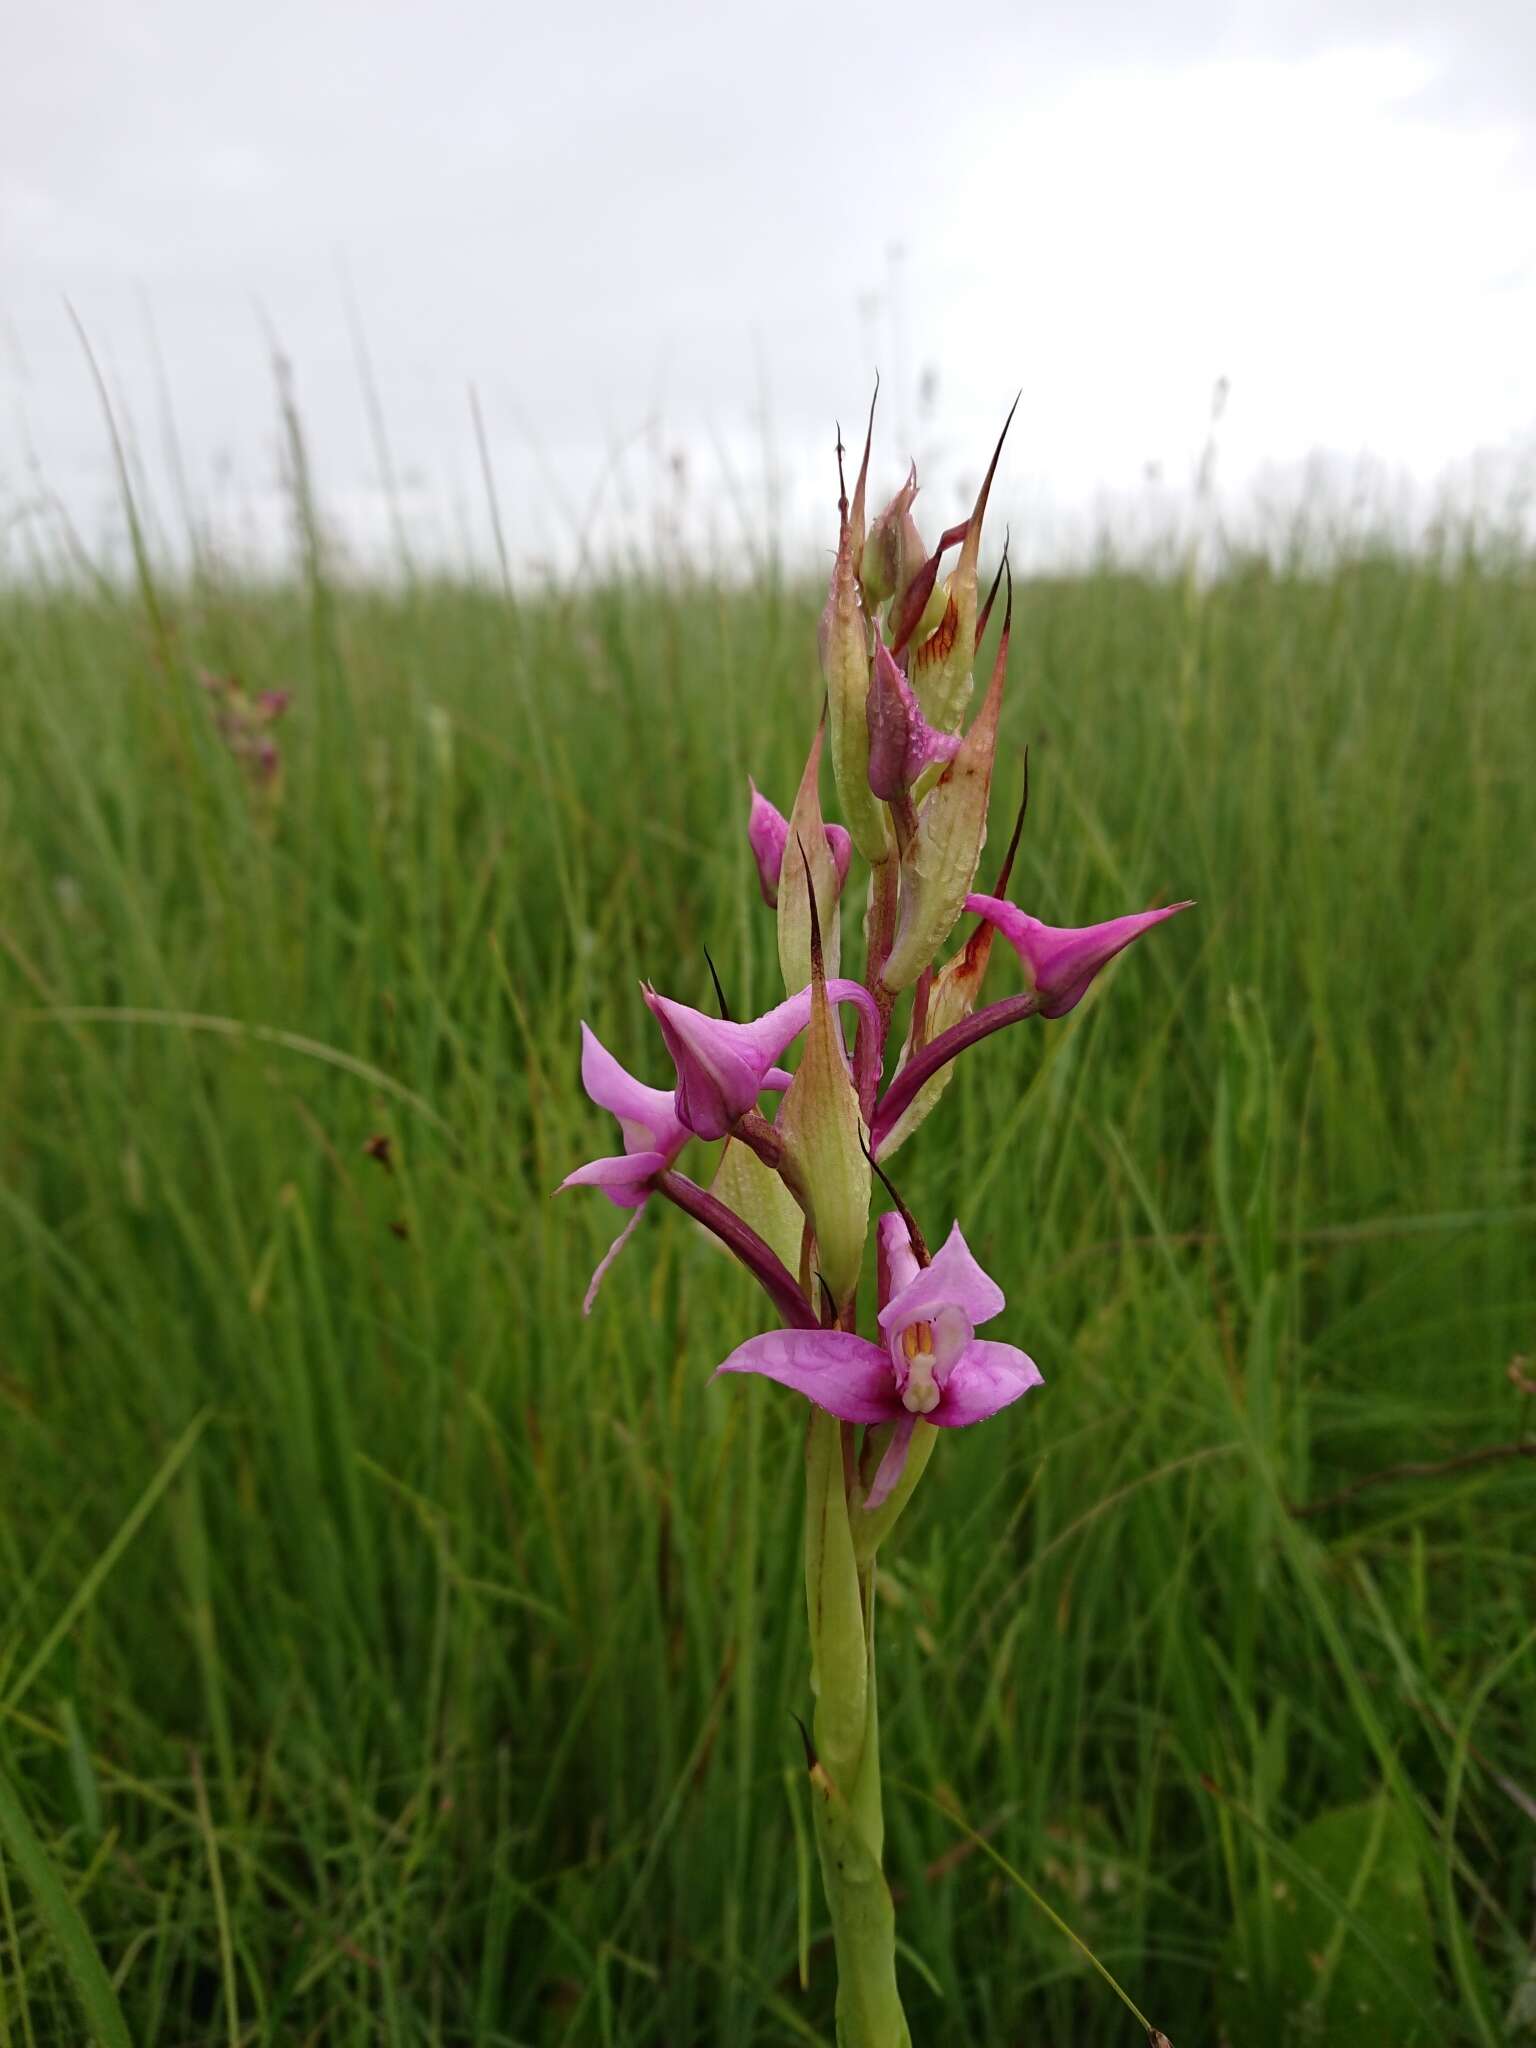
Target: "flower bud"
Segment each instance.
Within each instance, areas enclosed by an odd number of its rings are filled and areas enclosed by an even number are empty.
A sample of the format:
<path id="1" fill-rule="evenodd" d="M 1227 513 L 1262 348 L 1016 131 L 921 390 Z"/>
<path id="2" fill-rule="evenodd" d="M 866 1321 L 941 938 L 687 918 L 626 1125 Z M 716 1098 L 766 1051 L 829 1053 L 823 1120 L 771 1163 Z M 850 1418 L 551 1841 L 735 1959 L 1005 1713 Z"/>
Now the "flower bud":
<path id="1" fill-rule="evenodd" d="M 788 821 L 772 802 L 761 794 L 753 780 L 749 776 L 750 802 L 747 836 L 757 869 L 763 903 L 772 909 L 777 904 L 779 879 L 788 833 Z"/>
<path id="2" fill-rule="evenodd" d="M 790 823 L 771 801 L 763 796 L 749 776 L 751 797 L 748 825 L 748 839 L 757 869 L 761 894 L 766 905 L 773 909 L 778 903 L 780 877 L 790 832 Z M 828 851 L 836 874 L 839 894 L 846 883 L 852 856 L 852 842 L 845 828 L 836 823 L 823 826 Z M 805 986 L 809 970 L 798 985 Z"/>
<path id="3" fill-rule="evenodd" d="M 889 802 L 905 794 L 930 765 L 951 760 L 961 745 L 958 735 L 938 733 L 928 725 L 906 679 L 884 643 L 877 638 L 868 703 L 870 784 L 876 795 Z"/>
<path id="4" fill-rule="evenodd" d="M 871 612 L 889 599 L 895 612 L 927 560 L 927 550 L 910 509 L 918 491 L 915 463 L 902 487 L 871 525 L 858 570 L 866 605 Z M 916 638 L 926 637 L 938 624 L 945 610 L 945 594 L 933 589 L 915 629 Z"/>

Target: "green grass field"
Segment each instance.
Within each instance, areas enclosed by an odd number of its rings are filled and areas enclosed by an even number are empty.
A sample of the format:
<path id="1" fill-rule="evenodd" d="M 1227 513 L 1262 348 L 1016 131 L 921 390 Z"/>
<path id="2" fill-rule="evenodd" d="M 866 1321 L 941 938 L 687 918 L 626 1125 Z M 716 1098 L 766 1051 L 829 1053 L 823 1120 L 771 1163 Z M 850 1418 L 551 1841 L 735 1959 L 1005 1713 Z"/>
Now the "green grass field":
<path id="1" fill-rule="evenodd" d="M 348 591 L 312 563 L 293 585 L 77 586 L 0 598 L 0 2047 L 88 2041 L 674 2048 L 831 2042 L 833 1989 L 794 1719 L 808 1698 L 799 1552 L 801 1402 L 761 1383 L 709 1384 L 717 1359 L 764 1320 L 753 1288 L 675 1213 L 650 1213 L 587 1323 L 577 1304 L 615 1212 L 554 1183 L 611 1137 L 576 1085 L 579 1018 L 648 1080 L 666 1074 L 638 977 L 704 1004 L 708 943 L 739 1014 L 778 995 L 773 935 L 744 843 L 746 772 L 787 805 L 819 699 L 812 588 L 631 580 L 517 606 L 489 587 Z M 1188 894 L 1201 906 L 1126 956 L 1068 1020 L 1009 1031 L 967 1056 L 939 1117 L 897 1156 L 900 1186 L 934 1235 L 958 1215 L 1048 1386 L 992 1425 L 946 1439 L 882 1578 L 888 1848 L 918 2048 L 1137 2048 L 1137 2023 L 1015 1879 L 1032 1885 L 1177 2045 L 1499 2043 L 1533 2001 L 1536 1464 L 1515 1457 L 1376 1484 L 1310 1515 L 1292 1513 L 1388 1466 L 1528 1442 L 1531 1402 L 1510 1361 L 1536 1349 L 1536 590 L 1527 561 L 1447 551 L 1432 564 L 1363 555 L 1323 573 L 1240 567 L 1210 588 L 1109 570 L 1021 589 L 988 878 L 1031 742 L 1032 803 L 1012 894 L 1062 924 Z M 263 799 L 215 734 L 198 666 L 292 689 L 281 803 Z M 1019 986 L 999 946 L 988 993 Z"/>

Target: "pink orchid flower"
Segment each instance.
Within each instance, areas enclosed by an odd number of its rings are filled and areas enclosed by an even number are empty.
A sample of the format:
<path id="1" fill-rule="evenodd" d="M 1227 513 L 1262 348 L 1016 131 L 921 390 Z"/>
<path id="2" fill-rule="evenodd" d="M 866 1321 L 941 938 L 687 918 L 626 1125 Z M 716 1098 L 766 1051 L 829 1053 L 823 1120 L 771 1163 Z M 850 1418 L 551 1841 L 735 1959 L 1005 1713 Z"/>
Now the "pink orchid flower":
<path id="1" fill-rule="evenodd" d="M 574 1169 L 559 1185 L 556 1192 L 579 1186 L 597 1187 L 618 1207 L 635 1211 L 594 1272 L 583 1300 L 583 1314 L 590 1314 L 603 1279 L 636 1228 L 657 1176 L 669 1170 L 693 1134 L 675 1114 L 673 1091 L 646 1086 L 629 1074 L 583 1021 L 581 1075 L 587 1097 L 618 1120 L 624 1146 L 623 1154 L 597 1158 Z M 789 1086 L 790 1075 L 773 1067 L 764 1076 L 763 1087 L 780 1092 Z"/>
<path id="2" fill-rule="evenodd" d="M 900 1214 L 883 1214 L 878 1227 L 881 1345 L 847 1331 L 786 1329 L 760 1335 L 734 1350 L 716 1373 L 755 1372 L 790 1387 L 836 1417 L 853 1424 L 896 1424 L 864 1506 L 871 1510 L 883 1504 L 902 1473 L 917 1420 L 939 1427 L 963 1427 L 988 1418 L 1043 1381 L 1034 1361 L 1013 1345 L 976 1338 L 975 1327 L 995 1317 L 1006 1305 L 1002 1292 L 974 1259 L 956 1222 L 946 1243 L 925 1268 L 919 1264 Z"/>
<path id="3" fill-rule="evenodd" d="M 991 922 L 1017 953 L 1037 997 L 1040 1016 L 1058 1019 L 1076 1006 L 1099 971 L 1142 933 L 1192 905 L 1188 900 L 1157 909 L 1125 916 L 1083 928 L 1056 928 L 1045 924 L 1000 898 L 974 893 L 966 898 L 965 909 Z"/>
<path id="4" fill-rule="evenodd" d="M 657 1020 L 678 1076 L 672 1103 L 677 1119 L 693 1134 L 708 1139 L 724 1138 L 743 1115 L 754 1107 L 778 1058 L 806 1027 L 813 1007 L 810 985 L 753 1022 L 718 1019 L 645 988 L 645 999 Z M 838 979 L 826 983 L 827 997 L 835 1004 L 850 1002 L 859 1005 L 875 1029 L 879 1018 L 873 999 L 860 983 Z"/>
<path id="5" fill-rule="evenodd" d="M 748 841 L 756 863 L 763 902 L 771 909 L 777 906 L 779 882 L 789 831 L 789 821 L 777 807 L 757 789 L 755 782 L 749 777 L 751 797 L 748 824 Z M 848 831 L 840 825 L 828 824 L 824 828 L 837 876 L 839 893 L 846 883 L 852 856 L 852 843 Z"/>
<path id="6" fill-rule="evenodd" d="M 583 1021 L 581 1075 L 584 1091 L 595 1104 L 611 1113 L 619 1124 L 625 1150 L 620 1155 L 597 1158 L 578 1167 L 561 1182 L 557 1192 L 576 1186 L 598 1186 L 616 1206 L 635 1212 L 596 1267 L 583 1300 L 583 1314 L 590 1314 L 603 1278 L 635 1230 L 656 1175 L 669 1169 L 692 1134 L 675 1115 L 672 1092 L 643 1084 L 628 1073 Z"/>

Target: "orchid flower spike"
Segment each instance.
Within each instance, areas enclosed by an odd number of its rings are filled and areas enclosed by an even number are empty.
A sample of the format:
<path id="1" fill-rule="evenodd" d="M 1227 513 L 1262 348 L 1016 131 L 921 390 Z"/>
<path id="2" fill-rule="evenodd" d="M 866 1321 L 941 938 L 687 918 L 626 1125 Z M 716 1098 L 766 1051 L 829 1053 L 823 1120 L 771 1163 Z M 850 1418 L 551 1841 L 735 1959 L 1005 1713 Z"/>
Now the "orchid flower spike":
<path id="1" fill-rule="evenodd" d="M 774 1063 L 810 1020 L 813 996 L 809 986 L 754 1021 L 736 1022 L 712 1018 L 695 1009 L 662 996 L 647 985 L 643 995 L 660 1028 L 678 1078 L 671 1105 L 686 1130 L 704 1139 L 724 1138 L 741 1117 L 754 1107 L 760 1092 L 772 1084 Z M 833 1003 L 856 1002 L 877 1029 L 879 1015 L 869 994 L 859 983 L 840 979 L 827 982 L 827 996 Z"/>
<path id="2" fill-rule="evenodd" d="M 995 1317 L 1005 1306 L 1004 1294 L 970 1254 L 958 1223 L 931 1262 L 921 1267 L 901 1215 L 889 1211 L 878 1222 L 881 1345 L 842 1330 L 779 1330 L 741 1344 L 717 1369 L 716 1373 L 754 1372 L 790 1387 L 844 1422 L 870 1425 L 893 1422 L 896 1426 L 864 1505 L 871 1510 L 882 1505 L 901 1476 L 917 1421 L 945 1428 L 962 1427 L 989 1418 L 1043 1381 L 1033 1361 L 1015 1346 L 976 1338 L 975 1327 Z"/>
<path id="3" fill-rule="evenodd" d="M 748 839 L 756 865 L 763 902 L 771 909 L 777 906 L 779 883 L 789 831 L 789 822 L 783 813 L 757 789 L 755 782 L 749 777 L 751 795 L 748 824 Z M 849 833 L 842 825 L 828 824 L 824 829 L 837 875 L 839 893 L 846 883 L 852 857 L 852 843 Z"/>
<path id="4" fill-rule="evenodd" d="M 582 1084 L 590 1100 L 617 1119 L 625 1148 L 622 1154 L 595 1159 L 576 1168 L 561 1183 L 556 1193 L 575 1186 L 598 1186 L 616 1206 L 635 1212 L 594 1272 L 583 1301 L 583 1313 L 590 1314 L 603 1278 L 635 1229 L 656 1175 L 669 1169 L 692 1134 L 675 1114 L 672 1092 L 644 1085 L 628 1073 L 583 1021 L 581 1072 Z"/>
<path id="5" fill-rule="evenodd" d="M 1047 1018 L 1060 1018 L 1076 1006 L 1099 971 L 1146 930 L 1194 904 L 1191 900 L 1081 928 L 1056 928 L 1045 924 L 998 897 L 974 893 L 966 898 L 965 908 L 990 922 L 1014 949 L 1039 1000 L 1039 1014 Z"/>

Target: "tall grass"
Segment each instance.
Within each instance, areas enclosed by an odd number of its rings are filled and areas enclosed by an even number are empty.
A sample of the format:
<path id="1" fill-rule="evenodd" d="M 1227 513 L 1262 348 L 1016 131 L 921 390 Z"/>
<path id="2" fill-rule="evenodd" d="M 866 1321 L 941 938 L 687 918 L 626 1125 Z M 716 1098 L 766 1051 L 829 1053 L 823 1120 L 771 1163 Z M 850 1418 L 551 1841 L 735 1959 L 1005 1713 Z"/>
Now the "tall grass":
<path id="1" fill-rule="evenodd" d="M 763 1317 L 747 1283 L 675 1215 L 649 1215 L 587 1323 L 577 1302 L 615 1218 L 604 1202 L 548 1191 L 610 1136 L 575 1084 L 577 1018 L 650 1079 L 663 1073 L 636 981 L 706 1002 L 706 942 L 740 1013 L 774 995 L 774 942 L 744 845 L 745 772 L 787 802 L 817 694 L 812 590 L 630 579 L 535 604 L 428 580 L 392 595 L 333 584 L 318 550 L 294 584 L 260 589 L 203 569 L 183 588 L 38 588 L 0 600 L 0 1764 L 55 1887 L 0 1847 L 0 2045 L 79 2041 L 86 2023 L 60 1897 L 90 1932 L 135 2043 L 757 2044 L 830 2041 L 832 1991 L 798 1769 L 800 1404 L 770 1387 L 709 1385 L 709 1368 Z M 1290 1512 L 1380 1468 L 1518 1440 L 1529 1419 L 1509 1361 L 1533 1347 L 1536 593 L 1526 564 L 1448 551 L 1432 561 L 1360 556 L 1323 573 L 1240 565 L 1209 588 L 1105 569 L 1021 594 L 999 814 L 1031 741 L 1033 798 L 1013 894 L 1060 923 L 1190 894 L 1202 907 L 1129 957 L 1069 1020 L 1002 1035 L 961 1064 L 946 1117 L 898 1155 L 902 1192 L 934 1231 L 958 1214 L 1048 1388 L 1010 1418 L 945 1443 L 883 1580 L 887 1800 L 914 2037 L 925 2044 L 1124 2043 L 1135 2026 L 996 1859 L 1027 1877 L 1179 2045 L 1213 2042 L 1234 1984 L 1289 2012 L 1277 1900 L 1317 1884 L 1289 1843 L 1304 1822 L 1382 1791 L 1408 1861 L 1399 1918 L 1429 1915 L 1427 2039 L 1492 2044 L 1527 1967 L 1532 1861 L 1531 1462 L 1385 1481 L 1310 1517 Z M 275 806 L 219 745 L 197 666 L 295 690 Z M 1402 1973 L 1396 1928 L 1346 1876 L 1330 1906 L 1340 1938 Z"/>

